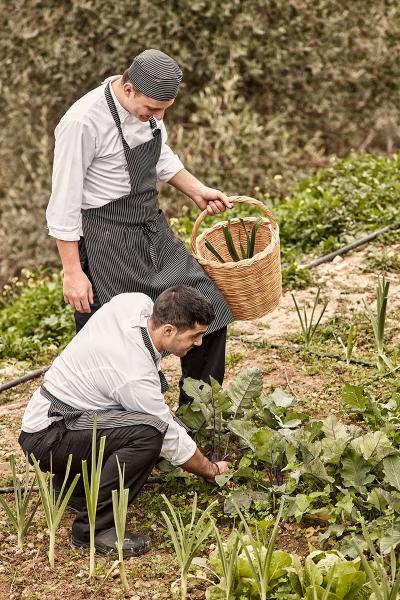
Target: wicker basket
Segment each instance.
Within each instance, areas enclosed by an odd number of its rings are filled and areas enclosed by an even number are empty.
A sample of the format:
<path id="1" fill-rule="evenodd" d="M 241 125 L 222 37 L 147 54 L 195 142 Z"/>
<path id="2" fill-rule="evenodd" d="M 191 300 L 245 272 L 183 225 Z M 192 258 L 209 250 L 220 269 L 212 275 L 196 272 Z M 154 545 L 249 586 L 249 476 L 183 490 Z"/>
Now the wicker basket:
<path id="1" fill-rule="evenodd" d="M 255 205 L 267 216 L 257 231 L 254 257 L 233 262 L 227 249 L 222 228 L 227 222 L 221 222 L 206 230 L 197 237 L 199 227 L 208 213 L 204 210 L 198 217 L 194 225 L 191 238 L 192 253 L 209 276 L 218 287 L 226 299 L 236 320 L 249 320 L 262 317 L 275 309 L 279 304 L 282 292 L 279 237 L 279 228 L 270 211 L 258 200 L 243 196 L 233 196 L 228 199 L 233 203 L 243 203 Z M 241 239 L 243 244 L 243 228 L 238 219 L 231 219 L 230 227 L 235 247 L 239 248 L 239 232 L 241 229 Z M 221 264 L 205 246 L 206 239 L 210 242 L 226 262 Z M 246 216 L 243 220 L 249 232 L 256 218 Z"/>

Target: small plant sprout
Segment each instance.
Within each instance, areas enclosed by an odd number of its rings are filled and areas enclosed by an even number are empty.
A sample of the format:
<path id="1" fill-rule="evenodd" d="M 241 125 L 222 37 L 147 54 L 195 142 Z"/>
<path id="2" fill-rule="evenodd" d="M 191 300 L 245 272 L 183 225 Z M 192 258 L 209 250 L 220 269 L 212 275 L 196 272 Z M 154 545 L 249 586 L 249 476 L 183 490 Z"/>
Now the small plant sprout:
<path id="1" fill-rule="evenodd" d="M 89 578 L 94 577 L 95 569 L 95 521 L 101 473 L 106 437 L 102 436 L 100 440 L 98 457 L 96 451 L 97 427 L 96 416 L 94 414 L 93 421 L 91 460 L 91 474 L 89 483 L 87 464 L 86 460 L 82 460 L 82 470 L 85 493 L 90 531 L 90 557 Z"/>
<path id="2" fill-rule="evenodd" d="M 355 328 L 354 323 L 351 323 L 347 336 L 347 343 L 345 344 L 340 336 L 337 337 L 338 341 L 343 349 L 345 354 L 347 366 L 348 364 L 349 366 L 355 345 L 354 340 Z"/>
<path id="3" fill-rule="evenodd" d="M 169 510 L 169 515 L 164 511 L 161 512 L 162 516 L 166 523 L 168 532 L 173 545 L 179 566 L 180 578 L 173 583 L 171 587 L 172 592 L 176 590 L 176 585 L 180 580 L 180 596 L 181 600 L 187 599 L 187 590 L 189 571 L 196 553 L 203 542 L 212 532 L 212 525 L 209 518 L 210 513 L 217 503 L 217 499 L 213 502 L 201 513 L 200 517 L 196 521 L 197 505 L 197 494 L 195 494 L 192 506 L 191 517 L 189 524 L 184 524 L 180 513 L 177 512 L 164 494 L 161 495 L 167 505 Z"/>
<path id="4" fill-rule="evenodd" d="M 125 463 L 122 470 L 117 456 L 118 469 L 119 471 L 119 491 L 115 490 L 112 491 L 112 496 L 114 519 L 115 526 L 117 537 L 118 562 L 121 582 L 122 587 L 125 592 L 128 591 L 129 587 L 126 575 L 125 566 L 123 555 L 123 548 L 127 516 L 129 489 L 124 487 Z"/>
<path id="5" fill-rule="evenodd" d="M 292 561 L 290 555 L 286 552 L 274 549 L 279 530 L 279 526 L 284 506 L 284 500 L 282 500 L 279 509 L 272 531 L 268 540 L 266 533 L 260 524 L 256 524 L 256 532 L 254 536 L 243 514 L 234 501 L 235 508 L 238 513 L 246 535 L 239 534 L 241 545 L 243 549 L 238 558 L 239 575 L 244 574 L 254 580 L 254 591 L 257 593 L 260 600 L 267 600 L 270 596 L 271 591 L 277 583 L 280 577 L 284 576 L 286 567 L 289 567 Z"/>
<path id="6" fill-rule="evenodd" d="M 69 455 L 66 468 L 64 480 L 60 491 L 56 499 L 55 491 L 53 487 L 53 479 L 52 464 L 50 459 L 50 476 L 42 472 L 39 463 L 33 454 L 30 455 L 33 463 L 38 484 L 41 501 L 44 511 L 47 524 L 49 531 L 49 552 L 48 554 L 50 566 L 54 568 L 55 542 L 55 536 L 62 517 L 79 478 L 81 474 L 76 474 L 68 489 L 66 488 L 72 461 L 72 454 Z"/>
<path id="7" fill-rule="evenodd" d="M 372 565 L 367 560 L 363 551 L 355 539 L 353 539 L 353 544 L 361 560 L 362 565 L 373 593 L 371 596 L 375 600 L 397 600 L 400 593 L 400 565 L 396 557 L 393 547 L 390 552 L 390 575 L 388 575 L 382 551 L 378 554 L 364 522 L 361 522 L 363 537 L 367 544 L 367 549 L 372 558 Z"/>
<path id="8" fill-rule="evenodd" d="M 376 290 L 376 314 L 363 302 L 373 329 L 375 344 L 378 356 L 377 364 L 379 370 L 383 370 L 385 365 L 391 372 L 395 368 L 391 361 L 387 356 L 385 352 L 385 329 L 387 305 L 390 282 L 386 281 L 385 277 L 378 278 L 378 284 Z"/>
<path id="9" fill-rule="evenodd" d="M 310 317 L 307 314 L 305 307 L 303 307 L 303 315 L 298 305 L 294 293 L 292 296 L 299 319 L 301 326 L 303 337 L 305 349 L 308 350 L 317 328 L 324 314 L 328 304 L 328 300 L 324 303 L 320 314 L 315 323 L 316 314 L 315 313 L 319 302 L 320 292 L 319 286 L 314 300 L 312 311 Z"/>
<path id="10" fill-rule="evenodd" d="M 10 523 L 15 529 L 17 533 L 17 545 L 19 549 L 23 550 L 23 540 L 32 522 L 33 517 L 40 502 L 40 497 L 29 511 L 29 505 L 35 481 L 35 476 L 31 480 L 29 470 L 29 463 L 27 455 L 26 457 L 24 478 L 20 479 L 17 475 L 16 470 L 15 457 L 13 453 L 9 457 L 9 461 L 12 477 L 14 492 L 14 503 L 8 503 L 0 496 L 0 503 Z"/>

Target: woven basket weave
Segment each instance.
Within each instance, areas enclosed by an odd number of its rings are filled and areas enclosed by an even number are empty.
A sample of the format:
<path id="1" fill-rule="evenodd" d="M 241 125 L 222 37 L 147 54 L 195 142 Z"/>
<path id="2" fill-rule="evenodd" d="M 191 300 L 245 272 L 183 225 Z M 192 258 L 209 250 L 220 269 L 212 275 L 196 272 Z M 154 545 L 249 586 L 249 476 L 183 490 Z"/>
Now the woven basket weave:
<path id="1" fill-rule="evenodd" d="M 267 216 L 257 231 L 254 257 L 233 262 L 227 249 L 222 227 L 228 222 L 221 222 L 206 230 L 197 236 L 199 228 L 204 219 L 208 214 L 206 210 L 201 213 L 194 224 L 191 239 L 192 252 L 194 256 L 225 297 L 236 320 L 249 320 L 262 317 L 275 309 L 279 304 L 282 292 L 279 237 L 279 228 L 271 213 L 262 202 L 255 199 L 243 196 L 233 196 L 228 199 L 233 203 L 243 203 L 255 205 Z M 241 231 L 241 241 L 244 242 L 243 229 L 239 219 L 232 219 L 229 224 L 235 246 L 239 249 L 239 231 Z M 226 262 L 221 264 L 205 246 L 206 239 L 210 242 Z M 249 232 L 256 219 L 255 217 L 245 217 L 243 220 Z"/>

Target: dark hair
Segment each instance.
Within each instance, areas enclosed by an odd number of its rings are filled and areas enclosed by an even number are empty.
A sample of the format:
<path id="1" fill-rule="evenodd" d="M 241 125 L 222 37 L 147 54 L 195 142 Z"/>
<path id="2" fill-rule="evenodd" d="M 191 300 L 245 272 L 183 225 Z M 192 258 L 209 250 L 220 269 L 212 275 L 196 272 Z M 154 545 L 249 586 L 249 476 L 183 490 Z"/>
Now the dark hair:
<path id="1" fill-rule="evenodd" d="M 211 302 L 200 292 L 194 288 L 184 285 L 180 285 L 175 287 L 167 289 L 159 295 L 154 304 L 152 318 L 153 323 L 156 328 L 168 323 L 172 324 L 179 330 L 184 330 L 194 328 L 196 324 L 208 325 L 215 319 L 215 313 Z"/>
<path id="2" fill-rule="evenodd" d="M 142 93 L 134 86 L 130 80 L 129 75 L 129 69 L 126 69 L 123 73 L 121 77 L 121 84 L 130 83 L 137 94 L 142 95 Z"/>

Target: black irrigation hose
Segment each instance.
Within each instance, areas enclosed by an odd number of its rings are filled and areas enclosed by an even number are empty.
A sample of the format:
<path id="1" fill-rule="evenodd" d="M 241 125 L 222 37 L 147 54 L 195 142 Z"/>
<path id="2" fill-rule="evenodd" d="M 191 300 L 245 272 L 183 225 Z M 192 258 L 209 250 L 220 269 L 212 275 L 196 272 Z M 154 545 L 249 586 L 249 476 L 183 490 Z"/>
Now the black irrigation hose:
<path id="1" fill-rule="evenodd" d="M 375 231 L 361 239 L 354 242 L 311 262 L 303 267 L 311 269 L 323 263 L 331 261 L 337 256 L 345 254 L 353 249 L 354 249 L 371 241 L 380 235 L 390 230 L 400 227 L 400 223 L 396 223 Z M 38 370 L 27 374 L 16 379 L 0 385 L 0 392 L 4 391 L 25 382 L 38 377 L 45 373 L 50 367 L 50 365 Z M 351 362 L 358 362 L 367 366 L 371 366 L 371 365 L 362 361 L 357 361 L 353 358 Z M 342 360 L 341 356 L 336 359 Z M 275 348 L 271 343 L 270 347 Z M 333 355 L 329 358 L 336 358 Z M 278 348 L 281 346 L 275 346 Z"/>
<path id="2" fill-rule="evenodd" d="M 14 380 L 5 383 L 0 386 L 0 392 L 4 391 L 25 382 L 41 376 L 50 368 L 50 365 L 42 368 L 22 376 Z"/>

